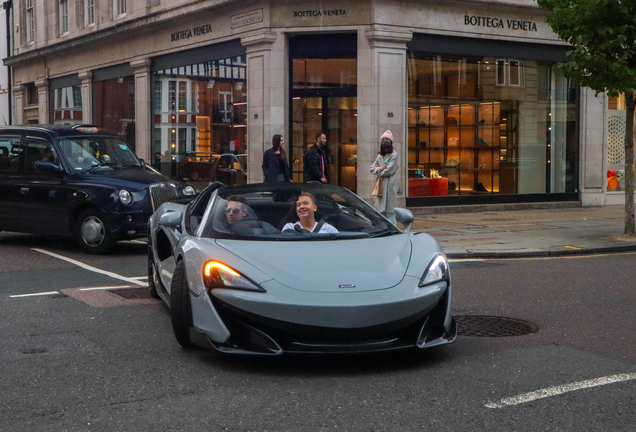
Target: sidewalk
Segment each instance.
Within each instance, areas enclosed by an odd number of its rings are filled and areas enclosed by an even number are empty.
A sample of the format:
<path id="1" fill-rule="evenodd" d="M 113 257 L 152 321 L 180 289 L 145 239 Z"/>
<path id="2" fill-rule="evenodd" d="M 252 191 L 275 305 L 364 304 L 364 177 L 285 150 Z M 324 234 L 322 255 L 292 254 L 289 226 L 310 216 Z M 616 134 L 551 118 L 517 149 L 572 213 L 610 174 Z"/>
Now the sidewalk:
<path id="1" fill-rule="evenodd" d="M 547 256 L 626 251 L 636 251 L 636 237 L 631 238 L 624 236 L 624 206 L 617 206 L 519 210 L 420 215 L 416 215 L 411 230 L 425 232 L 433 236 L 441 245 L 450 258 L 504 258 L 538 256 Z"/>

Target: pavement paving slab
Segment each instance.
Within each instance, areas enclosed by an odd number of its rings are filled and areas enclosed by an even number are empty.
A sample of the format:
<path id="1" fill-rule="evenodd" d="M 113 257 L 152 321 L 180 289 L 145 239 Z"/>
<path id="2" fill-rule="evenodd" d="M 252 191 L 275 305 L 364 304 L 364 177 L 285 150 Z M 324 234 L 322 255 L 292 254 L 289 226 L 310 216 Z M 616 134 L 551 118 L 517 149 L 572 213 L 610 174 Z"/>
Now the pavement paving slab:
<path id="1" fill-rule="evenodd" d="M 636 251 L 636 237 L 624 236 L 624 206 L 606 206 L 604 207 L 582 207 L 551 209 L 541 209 L 439 214 L 433 215 L 416 215 L 411 230 L 428 233 L 437 239 L 450 258 L 475 258 L 539 256 L 546 256 Z"/>

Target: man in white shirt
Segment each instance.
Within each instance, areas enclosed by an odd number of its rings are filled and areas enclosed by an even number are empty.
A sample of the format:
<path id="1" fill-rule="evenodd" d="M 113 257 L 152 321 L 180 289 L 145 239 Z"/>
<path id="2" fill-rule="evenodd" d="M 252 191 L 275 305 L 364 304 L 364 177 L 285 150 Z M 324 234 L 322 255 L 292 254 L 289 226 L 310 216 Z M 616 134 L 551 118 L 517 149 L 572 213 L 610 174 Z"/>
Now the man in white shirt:
<path id="1" fill-rule="evenodd" d="M 312 232 L 317 228 L 318 224 L 315 220 L 315 212 L 317 208 L 315 197 L 311 193 L 302 192 L 299 196 L 296 205 L 297 214 L 300 220 L 294 224 L 288 223 L 284 226 L 282 231 L 291 230 L 299 231 L 304 230 Z M 318 230 L 317 233 L 321 234 L 338 233 L 339 231 L 331 225 L 327 223 L 323 223 Z"/>

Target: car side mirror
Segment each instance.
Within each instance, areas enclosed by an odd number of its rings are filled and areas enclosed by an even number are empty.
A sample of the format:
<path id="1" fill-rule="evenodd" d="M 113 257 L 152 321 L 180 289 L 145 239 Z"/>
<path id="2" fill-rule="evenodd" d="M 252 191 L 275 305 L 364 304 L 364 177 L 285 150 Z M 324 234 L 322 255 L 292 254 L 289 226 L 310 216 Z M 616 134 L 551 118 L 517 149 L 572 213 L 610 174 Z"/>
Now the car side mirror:
<path id="1" fill-rule="evenodd" d="M 140 158 L 138 159 L 142 167 L 144 168 L 146 167 L 146 163 L 144 159 L 142 158 Z"/>
<path id="2" fill-rule="evenodd" d="M 159 221 L 159 225 L 164 226 L 170 228 L 178 228 L 181 224 L 182 212 L 171 211 L 161 215 Z"/>
<path id="3" fill-rule="evenodd" d="M 394 212 L 395 216 L 397 222 L 401 223 L 404 227 L 404 232 L 408 232 L 412 223 L 414 222 L 414 217 L 413 213 L 409 210 L 404 208 L 394 208 Z"/>
<path id="4" fill-rule="evenodd" d="M 34 165 L 35 169 L 42 172 L 55 173 L 59 173 L 63 171 L 61 167 L 58 165 L 51 163 L 53 162 L 41 161 L 36 161 Z"/>

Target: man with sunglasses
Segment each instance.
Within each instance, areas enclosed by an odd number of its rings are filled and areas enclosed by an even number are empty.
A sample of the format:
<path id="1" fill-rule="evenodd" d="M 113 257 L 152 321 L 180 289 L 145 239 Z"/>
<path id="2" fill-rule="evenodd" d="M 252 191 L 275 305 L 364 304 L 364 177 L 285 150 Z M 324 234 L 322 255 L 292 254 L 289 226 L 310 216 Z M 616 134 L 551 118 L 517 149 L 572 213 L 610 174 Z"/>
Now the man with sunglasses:
<path id="1" fill-rule="evenodd" d="M 278 230 L 268 223 L 258 219 L 252 210 L 248 211 L 248 207 L 245 198 L 239 195 L 233 195 L 228 198 L 228 203 L 226 209 L 226 219 L 229 227 L 228 231 L 234 234 L 245 235 L 279 234 Z"/>
<path id="2" fill-rule="evenodd" d="M 244 198 L 237 195 L 233 195 L 228 198 L 228 204 L 226 210 L 226 216 L 228 224 L 231 226 L 242 220 L 247 214 L 247 209 L 245 208 L 246 202 Z"/>

